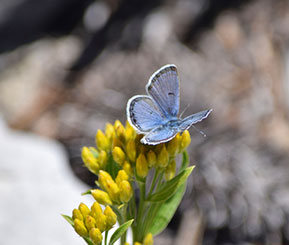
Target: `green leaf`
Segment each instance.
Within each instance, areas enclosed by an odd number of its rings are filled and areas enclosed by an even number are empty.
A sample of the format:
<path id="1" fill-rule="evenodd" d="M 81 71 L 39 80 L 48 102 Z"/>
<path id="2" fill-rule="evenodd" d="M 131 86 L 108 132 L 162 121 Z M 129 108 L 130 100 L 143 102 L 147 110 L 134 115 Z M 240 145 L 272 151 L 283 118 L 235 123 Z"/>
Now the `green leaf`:
<path id="1" fill-rule="evenodd" d="M 149 228 L 148 232 L 150 232 L 154 235 L 156 235 L 160 233 L 166 228 L 168 224 L 171 220 L 184 195 L 186 188 L 186 183 L 183 183 L 177 190 L 175 194 L 165 202 L 161 204 L 156 203 L 153 205 L 158 205 L 158 209 L 155 216 L 150 225 Z"/>
<path id="2" fill-rule="evenodd" d="M 89 239 L 91 238 L 85 237 L 82 238 L 86 241 L 86 243 L 90 245 L 94 245 L 94 243 Z"/>
<path id="3" fill-rule="evenodd" d="M 109 242 L 109 245 L 111 245 L 115 243 L 127 230 L 131 225 L 134 220 L 132 219 L 122 224 L 112 235 Z"/>
<path id="4" fill-rule="evenodd" d="M 70 216 L 62 214 L 62 217 L 70 224 L 74 227 L 74 222 L 72 218 Z"/>
<path id="5" fill-rule="evenodd" d="M 91 194 L 91 189 L 90 189 L 85 192 L 81 193 L 81 195 L 87 195 Z"/>
<path id="6" fill-rule="evenodd" d="M 178 189 L 187 179 L 193 170 L 195 166 L 192 166 L 187 168 L 181 172 L 179 174 L 169 181 L 164 183 L 159 190 L 148 197 L 147 201 L 156 202 L 164 201 L 168 199 L 173 195 L 175 194 Z"/>

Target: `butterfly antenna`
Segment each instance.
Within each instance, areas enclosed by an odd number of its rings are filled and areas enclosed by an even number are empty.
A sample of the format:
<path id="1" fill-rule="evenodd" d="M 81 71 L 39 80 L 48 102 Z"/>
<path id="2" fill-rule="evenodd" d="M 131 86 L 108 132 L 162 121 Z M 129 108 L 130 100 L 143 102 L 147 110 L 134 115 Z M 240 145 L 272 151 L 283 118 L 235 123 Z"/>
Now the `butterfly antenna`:
<path id="1" fill-rule="evenodd" d="M 207 135 L 202 131 L 198 129 L 193 125 L 191 126 L 202 135 L 204 136 L 202 137 L 207 137 Z"/>
<path id="2" fill-rule="evenodd" d="M 185 108 L 180 115 L 180 119 L 184 113 L 190 105 L 189 103 Z"/>

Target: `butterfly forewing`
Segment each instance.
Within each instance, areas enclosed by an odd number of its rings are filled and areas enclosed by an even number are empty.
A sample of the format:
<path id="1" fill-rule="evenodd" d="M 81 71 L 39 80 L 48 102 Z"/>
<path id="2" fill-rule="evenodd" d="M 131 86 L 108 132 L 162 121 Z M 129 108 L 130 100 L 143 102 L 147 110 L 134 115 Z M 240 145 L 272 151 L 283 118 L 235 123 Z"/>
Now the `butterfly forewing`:
<path id="1" fill-rule="evenodd" d="M 152 100 L 149 96 L 139 95 L 131 98 L 128 103 L 127 108 L 127 117 L 131 125 L 135 127 L 138 131 L 143 132 L 147 132 L 161 125 L 162 125 L 165 120 L 165 118 L 163 114 L 157 106 Z"/>
<path id="2" fill-rule="evenodd" d="M 208 109 L 210 110 L 205 110 L 191 115 L 183 119 L 180 125 L 180 130 L 183 131 L 187 129 L 192 125 L 197 123 L 208 117 L 208 116 L 212 110 L 213 109 Z"/>
<path id="3" fill-rule="evenodd" d="M 176 117 L 179 111 L 179 103 L 180 97 L 179 86 L 179 82 L 176 65 L 166 65 L 152 75 L 146 87 L 148 95 L 150 95 L 156 103 L 160 108 L 164 115 L 169 119 Z"/>

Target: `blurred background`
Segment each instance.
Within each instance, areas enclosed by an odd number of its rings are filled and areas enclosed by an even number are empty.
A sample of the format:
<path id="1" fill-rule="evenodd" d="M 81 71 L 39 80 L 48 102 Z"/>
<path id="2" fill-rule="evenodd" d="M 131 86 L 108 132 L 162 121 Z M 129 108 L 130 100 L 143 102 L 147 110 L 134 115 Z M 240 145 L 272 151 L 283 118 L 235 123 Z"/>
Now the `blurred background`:
<path id="1" fill-rule="evenodd" d="M 191 129 L 192 141 L 190 148 L 191 163 L 197 166 L 190 181 L 184 200 L 166 231 L 156 238 L 156 244 L 289 244 L 289 34 L 289 2 L 285 0 L 152 0 L 0 0 L 0 147 L 0 244 L 84 244 L 58 214 L 70 211 L 86 198 L 79 195 L 93 184 L 94 177 L 83 167 L 80 156 L 80 148 L 85 145 L 93 145 L 96 129 L 104 129 L 105 122 L 126 121 L 126 103 L 131 96 L 145 93 L 145 86 L 151 74 L 163 65 L 172 63 L 177 65 L 181 82 L 181 111 L 188 105 L 185 115 L 213 107 L 213 113 L 197 127 L 207 134 L 206 138 Z"/>

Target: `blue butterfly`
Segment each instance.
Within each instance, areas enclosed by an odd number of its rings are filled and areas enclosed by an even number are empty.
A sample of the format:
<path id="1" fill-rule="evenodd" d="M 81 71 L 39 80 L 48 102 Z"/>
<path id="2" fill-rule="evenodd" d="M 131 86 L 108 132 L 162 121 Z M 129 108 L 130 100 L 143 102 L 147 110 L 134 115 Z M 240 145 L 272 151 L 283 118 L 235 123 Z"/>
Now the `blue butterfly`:
<path id="1" fill-rule="evenodd" d="M 191 115 L 183 119 L 176 117 L 179 111 L 180 99 L 180 95 L 179 80 L 176 66 L 171 64 L 164 66 L 155 72 L 150 78 L 146 86 L 147 95 L 137 95 L 129 99 L 127 106 L 127 117 L 130 124 L 135 128 L 138 133 L 144 134 L 144 137 L 140 141 L 145 144 L 154 145 L 168 141 L 175 137 L 178 132 L 182 132 L 190 127 L 194 124 L 208 117 L 212 109 L 202 111 Z"/>

